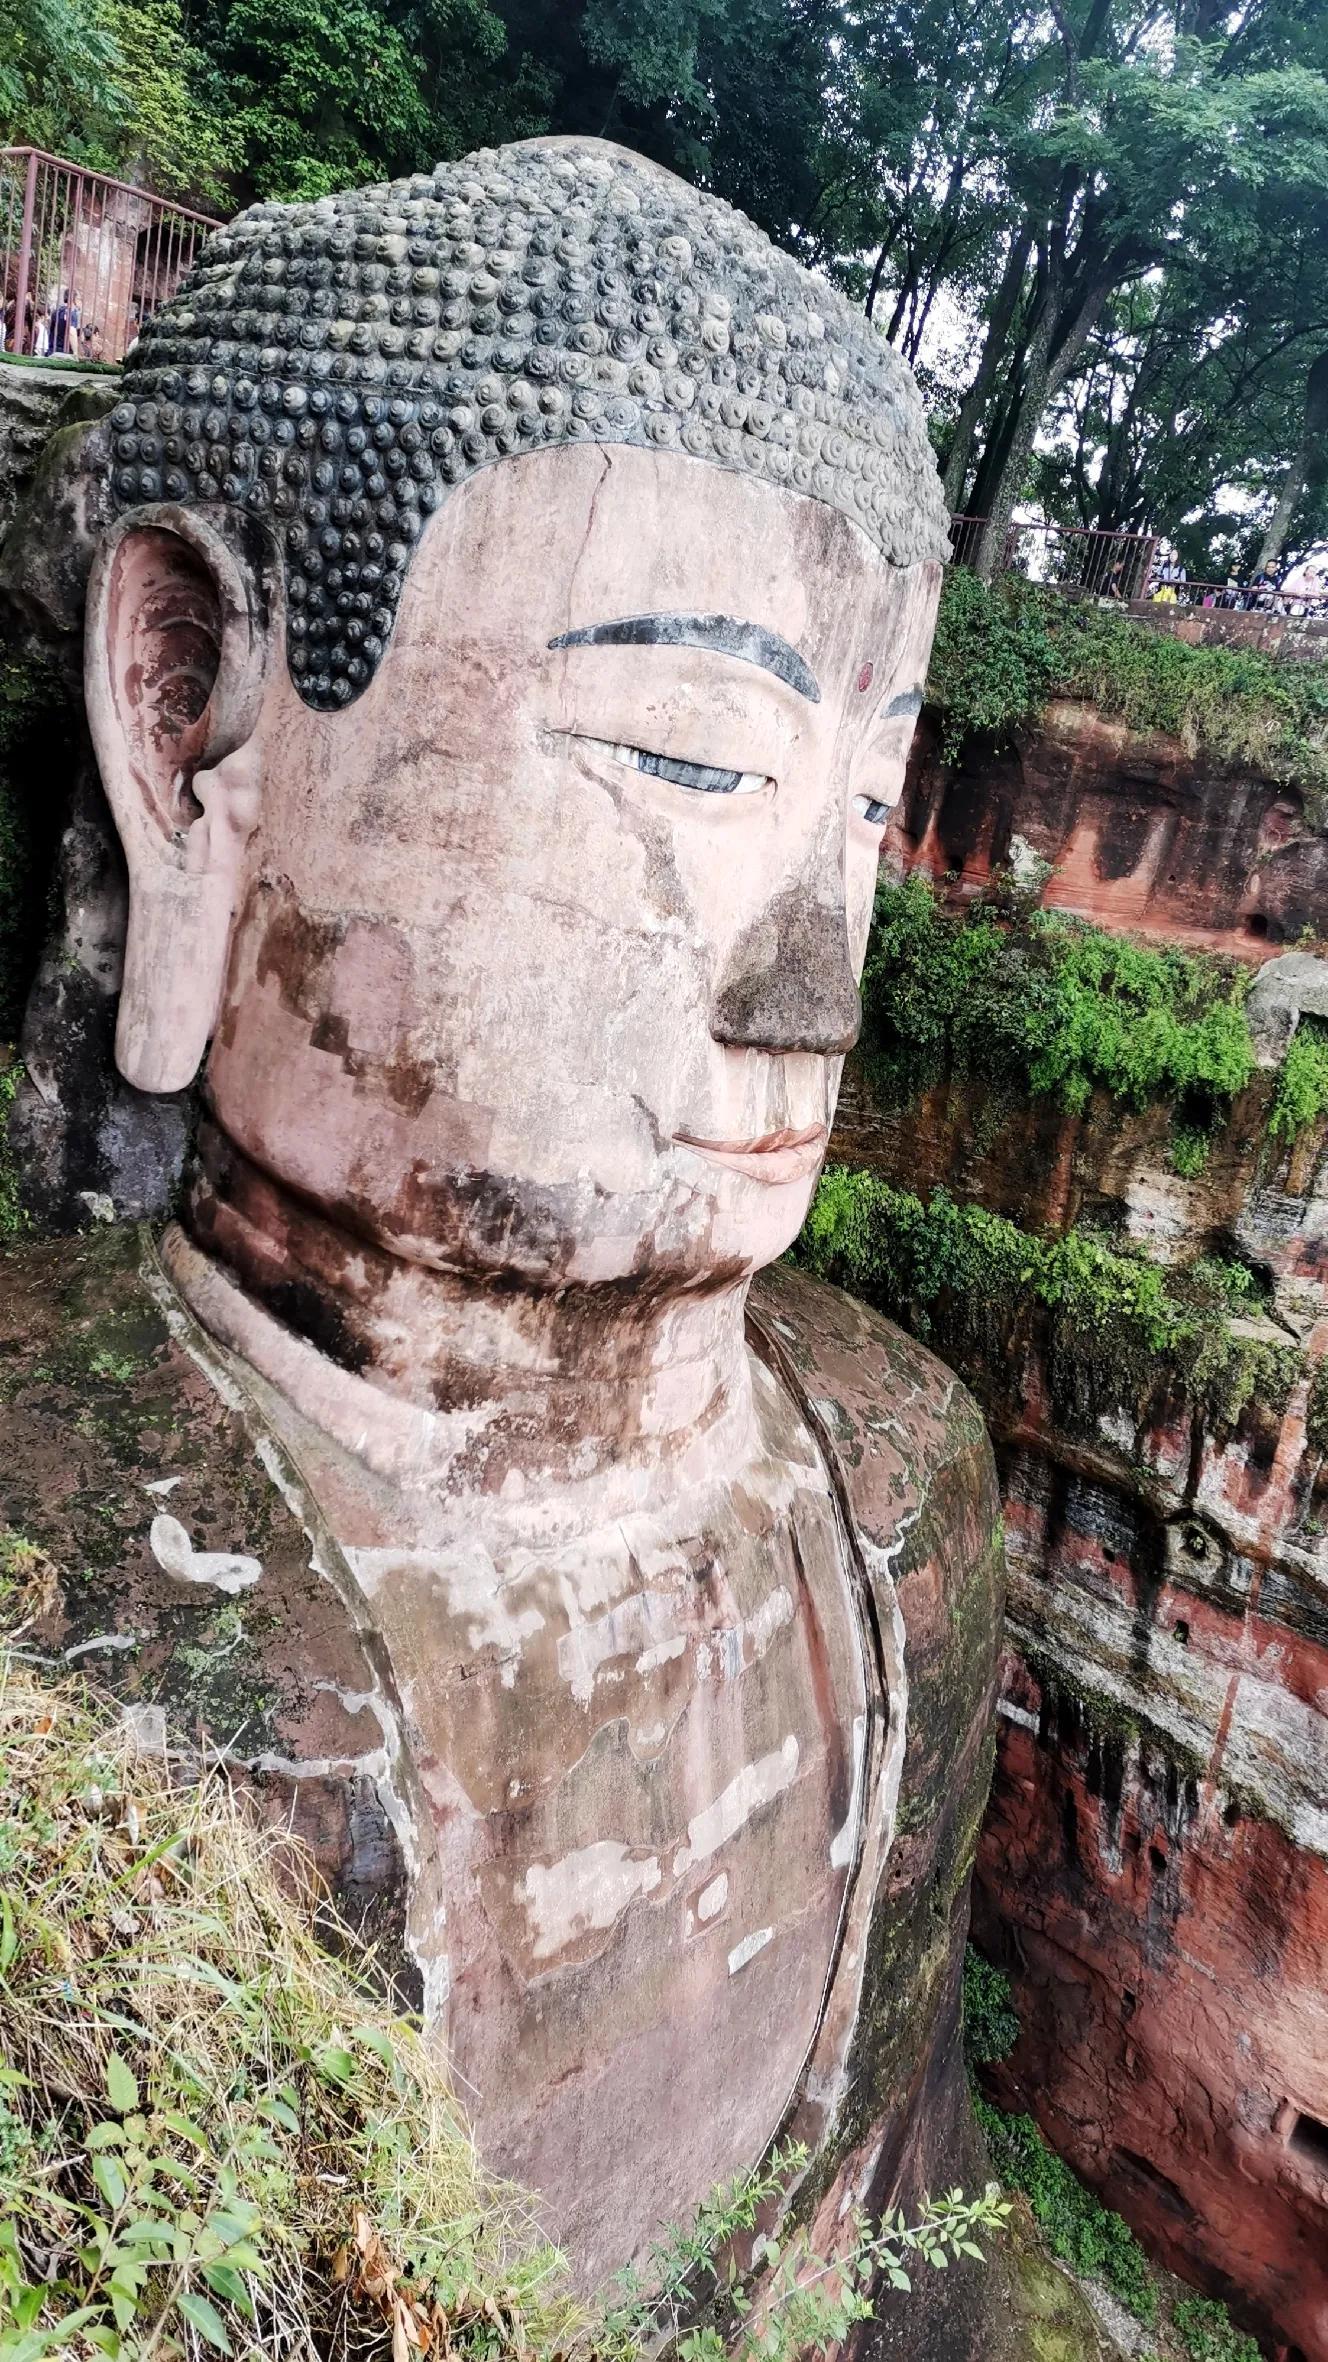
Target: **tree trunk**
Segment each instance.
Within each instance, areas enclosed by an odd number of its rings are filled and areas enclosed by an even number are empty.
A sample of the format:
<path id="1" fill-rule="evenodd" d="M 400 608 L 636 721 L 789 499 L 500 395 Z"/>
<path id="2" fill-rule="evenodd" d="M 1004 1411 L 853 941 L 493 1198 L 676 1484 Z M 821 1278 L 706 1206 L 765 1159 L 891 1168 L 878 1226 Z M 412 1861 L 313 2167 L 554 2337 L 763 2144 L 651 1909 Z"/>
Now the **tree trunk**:
<path id="1" fill-rule="evenodd" d="M 951 513 L 961 509 L 977 429 L 1006 346 L 1017 302 L 1023 285 L 1032 239 L 1031 228 L 1026 224 L 1014 238 L 992 308 L 977 372 L 960 410 L 944 473 L 944 492 Z"/>
<path id="2" fill-rule="evenodd" d="M 981 581 L 988 582 L 1003 568 L 1006 544 L 1014 508 L 1020 496 L 1037 435 L 1050 393 L 1050 349 L 1053 321 L 1049 304 L 1034 327 L 1025 356 L 1023 383 L 975 552 L 974 569 Z"/>
<path id="3" fill-rule="evenodd" d="M 1001 566 L 1013 511 L 1022 493 L 1028 466 L 1048 403 L 1073 368 L 1097 320 L 1111 282 L 1106 276 L 1090 287 L 1068 329 L 1056 320 L 1054 304 L 1048 298 L 1033 326 L 1026 353 L 1022 386 L 1005 453 L 988 506 L 987 521 L 980 536 L 974 567 L 981 580 L 989 582 Z"/>
<path id="4" fill-rule="evenodd" d="M 1328 435 L 1328 352 L 1317 357 L 1308 374 L 1300 438 L 1288 469 L 1271 519 L 1259 549 L 1255 571 L 1272 570 L 1279 561 L 1297 505 L 1312 478 L 1316 478 L 1328 460 L 1324 442 Z"/>

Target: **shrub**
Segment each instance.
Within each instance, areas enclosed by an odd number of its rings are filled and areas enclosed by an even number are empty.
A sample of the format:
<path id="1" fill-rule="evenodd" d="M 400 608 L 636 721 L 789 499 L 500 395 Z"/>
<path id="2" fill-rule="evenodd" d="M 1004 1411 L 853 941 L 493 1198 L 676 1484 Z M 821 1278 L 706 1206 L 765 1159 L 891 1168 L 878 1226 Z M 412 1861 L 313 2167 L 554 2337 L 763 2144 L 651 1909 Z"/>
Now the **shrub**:
<path id="1" fill-rule="evenodd" d="M 952 760 L 971 737 L 1007 738 L 1020 727 L 1034 724 L 1054 696 L 1084 699 L 1136 731 L 1163 731 L 1220 760 L 1257 766 L 1268 777 L 1304 791 L 1311 814 L 1321 814 L 1328 783 L 1328 664 L 1280 662 L 1256 650 L 1192 646 L 1116 610 L 1008 575 L 989 588 L 958 568 L 946 577 L 927 693 L 941 718 L 943 754 Z"/>
<path id="2" fill-rule="evenodd" d="M 1260 2349 L 1254 2339 L 1238 2331 L 1231 2322 L 1226 2306 L 1213 2299 L 1187 2298 L 1177 2301 L 1173 2313 L 1173 2327 L 1189 2362 L 1261 2362 Z"/>
<path id="3" fill-rule="evenodd" d="M 915 875 L 902 884 L 883 883 L 878 893 L 863 979 L 863 1051 L 873 1088 L 886 1106 L 905 1106 L 947 1074 L 977 1074 L 988 1088 L 1023 1097 L 1049 1095 L 1070 1112 L 1082 1112 L 1099 1088 L 1131 1109 L 1168 1100 L 1186 1110 L 1185 1130 L 1201 1140 L 1255 1072 L 1254 1048 L 1243 1006 L 1249 985 L 1248 972 L 1215 959 L 1146 948 L 1070 918 L 1034 910 L 1008 926 L 983 902 L 964 914 L 945 911 L 927 881 Z"/>
<path id="4" fill-rule="evenodd" d="M 1268 1127 L 1271 1136 L 1288 1142 L 1328 1111 L 1328 1022 L 1309 1016 L 1302 1018 L 1290 1042 L 1281 1065 Z"/>
<path id="5" fill-rule="evenodd" d="M 1110 1409 L 1140 1410 L 1160 1383 L 1184 1395 L 1216 1426 L 1232 1426 L 1252 1399 L 1283 1402 L 1304 1366 L 1297 1344 L 1232 1325 L 1258 1308 L 1257 1287 L 1246 1267 L 1209 1257 L 1181 1269 L 1159 1264 L 1140 1248 L 1115 1247 L 1096 1231 L 1080 1225 L 1059 1236 L 1034 1234 L 978 1205 L 958 1203 L 941 1188 L 927 1202 L 868 1171 L 831 1166 L 824 1173 L 796 1251 L 800 1260 L 935 1342 L 975 1382 L 984 1378 L 1008 1395 L 1012 1361 L 1036 1314 L 1043 1322 L 1052 1395 L 1064 1417 L 1089 1420 Z"/>

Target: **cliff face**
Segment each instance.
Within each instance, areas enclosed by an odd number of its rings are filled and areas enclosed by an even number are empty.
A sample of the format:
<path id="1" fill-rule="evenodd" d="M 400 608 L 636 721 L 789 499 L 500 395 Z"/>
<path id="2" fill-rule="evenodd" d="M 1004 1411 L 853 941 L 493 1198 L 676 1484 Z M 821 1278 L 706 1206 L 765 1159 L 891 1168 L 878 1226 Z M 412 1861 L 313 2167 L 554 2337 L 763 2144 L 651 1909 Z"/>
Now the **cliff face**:
<path id="1" fill-rule="evenodd" d="M 904 859 L 938 879 L 955 872 L 972 889 L 1009 861 L 1015 838 L 1056 867 L 1046 904 L 1092 918 L 1104 926 L 1258 960 L 1320 925 L 1328 883 L 1328 837 L 1307 825 L 1303 797 L 1247 765 L 1204 761 L 1174 736 L 1134 733 L 1075 699 L 1051 703 L 1039 728 L 1000 756 L 972 754 L 953 768 L 941 763 L 934 731 L 920 731 L 901 814 Z"/>
<path id="2" fill-rule="evenodd" d="M 1159 1103 L 1134 1113 L 1100 1091 L 1075 1115 L 1049 1095 L 1015 1101 L 973 1065 L 890 1113 L 875 1104 L 861 1069 L 847 1079 L 835 1152 L 925 1200 L 937 1186 L 1043 1235 L 1086 1223 L 1128 1255 L 1136 1244 L 1173 1269 L 1216 1254 L 1245 1267 L 1261 1300 L 1230 1324 L 1238 1342 L 1271 1345 L 1286 1380 L 1223 1412 L 1160 1366 L 1138 1372 L 1109 1404 L 1067 1366 L 1083 1346 L 1045 1306 L 1001 1318 L 966 1371 L 991 1419 L 1006 1510 L 1011 1591 L 993 1797 L 979 1855 L 974 1927 L 982 1948 L 1011 1973 L 1024 2033 L 995 2096 L 1036 2115 L 1053 2144 L 1180 2273 L 1223 2296 L 1291 2362 L 1328 2362 L 1328 1416 L 1328 1115 L 1279 1141 L 1268 1133 L 1279 1045 L 1328 985 L 1328 966 L 1304 952 L 1265 972 L 1250 1013 L 1263 1064 L 1234 1102 L 1198 1175 L 1174 1170 L 1173 1111 Z M 1018 753 L 949 774 L 923 742 L 894 855 L 962 901 L 1024 845 L 1059 865 L 1043 898 L 1109 929 L 1265 961 L 1319 918 L 1328 852 L 1290 790 L 1206 769 L 1175 742 L 1131 740 L 1088 710 L 1061 707 Z"/>

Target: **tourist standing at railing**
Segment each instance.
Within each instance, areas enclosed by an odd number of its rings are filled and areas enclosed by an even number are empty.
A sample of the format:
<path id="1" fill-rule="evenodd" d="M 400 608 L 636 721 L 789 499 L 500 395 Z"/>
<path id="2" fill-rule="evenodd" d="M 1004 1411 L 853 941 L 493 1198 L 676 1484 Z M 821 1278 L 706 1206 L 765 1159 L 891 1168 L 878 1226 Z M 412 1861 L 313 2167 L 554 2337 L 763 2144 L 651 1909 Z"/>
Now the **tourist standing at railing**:
<path id="1" fill-rule="evenodd" d="M 50 311 L 47 349 L 50 354 L 78 358 L 80 317 L 77 305 L 71 303 L 68 287 L 60 289 Z"/>

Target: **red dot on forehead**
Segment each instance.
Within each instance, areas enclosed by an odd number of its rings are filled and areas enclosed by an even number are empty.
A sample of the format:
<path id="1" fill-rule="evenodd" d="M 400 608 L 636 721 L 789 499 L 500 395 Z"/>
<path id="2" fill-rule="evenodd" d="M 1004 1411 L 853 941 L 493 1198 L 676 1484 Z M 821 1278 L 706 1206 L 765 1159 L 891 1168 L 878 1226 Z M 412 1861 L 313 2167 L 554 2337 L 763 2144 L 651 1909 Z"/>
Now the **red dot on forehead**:
<path id="1" fill-rule="evenodd" d="M 870 661 L 866 661 L 863 665 L 858 676 L 857 687 L 859 692 L 866 692 L 870 687 L 874 677 L 874 664 Z"/>

